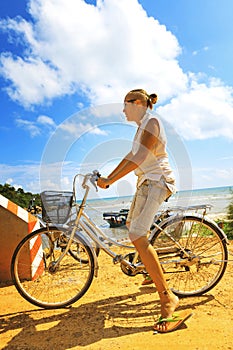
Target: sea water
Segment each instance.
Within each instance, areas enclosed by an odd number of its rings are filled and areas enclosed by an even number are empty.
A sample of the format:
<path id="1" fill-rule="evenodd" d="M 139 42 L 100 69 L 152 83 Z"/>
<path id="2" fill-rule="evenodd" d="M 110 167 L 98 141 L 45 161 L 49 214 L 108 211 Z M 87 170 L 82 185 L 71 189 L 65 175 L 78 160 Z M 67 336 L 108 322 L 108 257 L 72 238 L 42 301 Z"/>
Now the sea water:
<path id="1" fill-rule="evenodd" d="M 207 204 L 211 205 L 211 213 L 216 214 L 223 214 L 227 212 L 227 208 L 229 204 L 233 198 L 233 192 L 230 192 L 233 190 L 233 186 L 225 186 L 227 187 L 206 188 L 202 189 L 198 189 L 190 191 L 182 191 L 178 192 L 173 196 L 172 196 L 170 200 L 170 204 L 185 206 Z"/>
<path id="2" fill-rule="evenodd" d="M 181 191 L 170 197 L 169 201 L 163 203 L 160 209 L 165 209 L 175 207 L 182 207 L 187 208 L 188 206 L 199 205 L 210 205 L 211 209 L 208 213 L 209 216 L 220 217 L 227 213 L 227 207 L 233 199 L 233 186 L 227 186 L 225 187 L 209 188 Z M 110 212 L 116 212 L 122 209 L 129 209 L 133 196 L 118 197 L 95 199 L 88 200 L 86 210 L 87 213 L 98 226 L 109 236 L 117 238 L 127 236 L 127 230 L 125 226 L 118 228 L 110 228 L 108 223 L 103 218 L 103 213 Z"/>

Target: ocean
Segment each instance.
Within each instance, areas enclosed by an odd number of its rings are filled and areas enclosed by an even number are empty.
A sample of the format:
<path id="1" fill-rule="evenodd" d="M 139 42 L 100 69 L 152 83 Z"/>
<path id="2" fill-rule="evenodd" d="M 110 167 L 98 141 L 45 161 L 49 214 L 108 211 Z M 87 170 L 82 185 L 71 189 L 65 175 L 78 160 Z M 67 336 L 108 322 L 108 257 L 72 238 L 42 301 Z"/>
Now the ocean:
<path id="1" fill-rule="evenodd" d="M 180 206 L 184 207 L 196 205 L 202 205 L 206 204 L 211 205 L 211 209 L 207 213 L 208 216 L 213 217 L 221 217 L 227 213 L 227 207 L 233 199 L 233 193 L 231 193 L 231 188 L 233 191 L 233 186 L 228 186 L 224 187 L 208 188 L 183 191 L 178 192 L 170 198 L 168 202 L 164 202 L 160 209 L 170 208 Z M 103 218 L 103 212 L 119 211 L 121 209 L 129 209 L 133 196 L 126 196 L 124 197 L 119 197 L 95 199 L 88 200 L 86 210 L 85 210 L 97 225 L 101 227 L 108 236 L 121 237 L 127 235 L 126 227 L 109 229 L 109 225 Z"/>

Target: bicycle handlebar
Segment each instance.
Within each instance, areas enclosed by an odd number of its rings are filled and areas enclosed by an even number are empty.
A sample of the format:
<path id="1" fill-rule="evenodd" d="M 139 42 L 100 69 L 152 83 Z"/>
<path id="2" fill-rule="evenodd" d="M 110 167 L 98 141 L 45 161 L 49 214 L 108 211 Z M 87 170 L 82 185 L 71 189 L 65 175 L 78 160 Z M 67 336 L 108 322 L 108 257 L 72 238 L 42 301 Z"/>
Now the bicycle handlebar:
<path id="1" fill-rule="evenodd" d="M 95 170 L 91 173 L 89 173 L 85 175 L 81 175 L 84 176 L 83 182 L 82 183 L 82 187 L 85 189 L 87 186 L 87 182 L 90 181 L 90 182 L 96 189 L 97 192 L 98 190 L 96 183 L 99 177 L 101 176 L 99 172 L 97 171 L 99 170 Z"/>
<path id="2" fill-rule="evenodd" d="M 92 173 L 88 173 L 84 175 L 85 174 L 80 174 L 80 173 L 75 176 L 73 182 L 73 189 L 75 194 L 75 182 L 77 177 L 79 176 L 83 176 L 84 178 L 82 183 L 82 187 L 85 189 L 86 189 L 90 186 L 87 185 L 88 180 L 95 188 L 97 192 L 98 190 L 98 188 L 96 183 L 99 177 L 100 179 L 101 175 L 98 170 L 93 170 Z M 108 185 L 107 188 L 109 187 Z"/>

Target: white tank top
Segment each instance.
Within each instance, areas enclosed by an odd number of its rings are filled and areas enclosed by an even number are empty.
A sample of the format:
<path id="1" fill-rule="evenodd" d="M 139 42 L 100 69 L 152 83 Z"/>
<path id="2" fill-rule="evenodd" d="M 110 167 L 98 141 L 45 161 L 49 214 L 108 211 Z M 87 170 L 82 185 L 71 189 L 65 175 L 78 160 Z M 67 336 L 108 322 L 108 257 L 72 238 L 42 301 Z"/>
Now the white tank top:
<path id="1" fill-rule="evenodd" d="M 165 132 L 163 126 L 161 122 L 157 116 L 147 113 L 142 117 L 141 123 L 135 136 L 133 142 L 132 149 L 132 153 L 136 154 L 139 148 L 141 138 L 142 134 L 145 129 L 147 124 L 150 119 L 154 119 L 158 122 L 159 128 L 157 137 L 158 141 L 155 145 L 153 150 L 149 152 L 146 158 L 136 170 L 135 168 L 135 173 L 138 177 L 138 181 L 137 185 L 139 186 L 147 179 L 156 181 L 160 180 L 162 176 L 164 177 L 166 182 L 173 185 L 175 181 L 175 178 L 169 163 L 168 156 L 166 149 L 166 144 L 167 142 Z M 174 189 L 175 192 L 175 186 Z"/>

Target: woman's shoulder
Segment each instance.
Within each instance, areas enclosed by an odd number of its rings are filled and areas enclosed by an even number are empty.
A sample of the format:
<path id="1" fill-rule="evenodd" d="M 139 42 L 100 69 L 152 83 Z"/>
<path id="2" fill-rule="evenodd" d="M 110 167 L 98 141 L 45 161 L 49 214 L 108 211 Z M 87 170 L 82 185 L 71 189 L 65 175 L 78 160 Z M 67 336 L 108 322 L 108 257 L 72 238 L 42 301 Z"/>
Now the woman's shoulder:
<path id="1" fill-rule="evenodd" d="M 144 124 L 148 122 L 150 120 L 154 120 L 158 122 L 159 123 L 161 123 L 161 119 L 159 115 L 156 113 L 146 113 L 144 117 L 142 119 L 142 124 Z"/>
<path id="2" fill-rule="evenodd" d="M 153 114 L 147 113 L 143 119 L 142 122 L 141 126 L 144 130 L 146 127 L 146 125 L 151 125 L 155 124 L 156 125 L 160 128 L 160 127 L 162 124 L 158 114 Z"/>
<path id="3" fill-rule="evenodd" d="M 154 130 L 153 134 L 154 133 L 157 134 L 159 138 L 166 140 L 165 132 L 164 127 L 159 115 L 157 114 L 153 114 L 147 113 L 147 114 L 146 118 L 143 118 L 143 125 L 141 125 L 142 129 L 149 131 Z"/>

